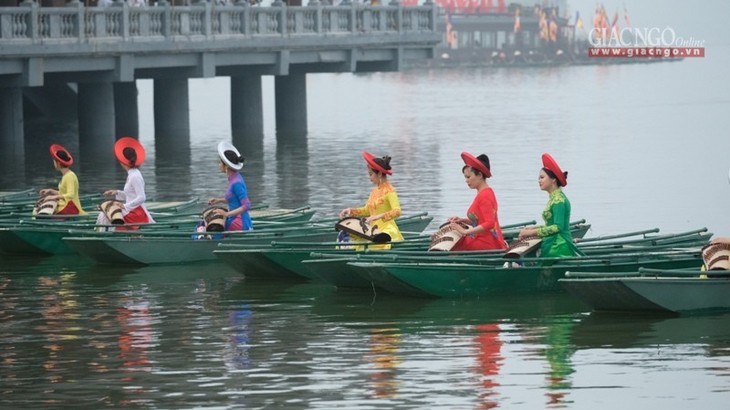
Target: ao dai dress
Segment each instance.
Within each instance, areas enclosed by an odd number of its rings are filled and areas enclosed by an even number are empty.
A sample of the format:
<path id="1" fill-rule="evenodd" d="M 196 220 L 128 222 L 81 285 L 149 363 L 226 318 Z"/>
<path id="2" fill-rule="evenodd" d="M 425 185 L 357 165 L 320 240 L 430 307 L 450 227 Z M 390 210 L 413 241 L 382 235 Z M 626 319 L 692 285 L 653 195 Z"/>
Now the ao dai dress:
<path id="1" fill-rule="evenodd" d="M 387 181 L 372 189 L 365 207 L 355 208 L 351 209 L 351 215 L 358 217 L 365 217 L 373 215 L 383 214 L 382 218 L 375 221 L 373 224 L 381 231 L 389 234 L 392 241 L 402 240 L 403 237 L 396 223 L 395 219 L 401 215 L 401 209 L 398 197 L 394 187 Z M 383 248 L 390 248 L 390 245 L 384 245 Z"/>
<path id="2" fill-rule="evenodd" d="M 506 249 L 506 244 L 501 229 L 498 218 L 498 204 L 494 192 L 491 188 L 487 187 L 478 192 L 467 212 L 467 217 L 471 222 L 471 226 L 480 226 L 486 231 L 481 233 L 464 236 L 452 249 L 452 251 L 465 250 L 479 250 Z"/>
<path id="3" fill-rule="evenodd" d="M 249 210 L 251 206 L 247 193 L 247 187 L 243 179 L 242 175 L 236 172 L 228 175 L 228 180 L 229 184 L 225 196 L 229 211 L 241 207 L 245 208 L 243 213 L 236 215 L 228 216 L 225 223 L 225 231 L 248 231 L 253 230 L 253 225 Z"/>
<path id="4" fill-rule="evenodd" d="M 73 171 L 69 170 L 62 176 L 58 186 L 58 191 L 59 197 L 57 207 L 57 214 L 87 214 L 82 208 L 79 197 L 79 182 L 76 175 Z"/>
<path id="5" fill-rule="evenodd" d="M 577 248 L 573 242 L 570 230 L 570 222 L 571 206 L 568 199 L 560 188 L 558 188 L 550 194 L 548 202 L 542 215 L 546 225 L 537 228 L 537 235 L 542 239 L 541 248 L 541 257 L 567 257 L 577 255 L 582 255 L 582 252 Z"/>

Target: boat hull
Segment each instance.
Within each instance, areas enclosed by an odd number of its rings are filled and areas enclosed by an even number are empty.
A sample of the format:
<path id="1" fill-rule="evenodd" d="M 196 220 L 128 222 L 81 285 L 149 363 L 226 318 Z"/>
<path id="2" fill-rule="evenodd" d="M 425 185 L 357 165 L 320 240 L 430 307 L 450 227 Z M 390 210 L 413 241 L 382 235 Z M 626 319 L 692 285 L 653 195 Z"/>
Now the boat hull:
<path id="1" fill-rule="evenodd" d="M 631 261 L 594 261 L 593 263 L 571 264 L 566 263 L 549 266 L 497 267 L 493 265 L 483 265 L 452 263 L 383 263 L 382 267 L 391 275 L 402 282 L 433 296 L 451 298 L 474 297 L 483 297 L 495 294 L 508 293 L 522 293 L 556 291 L 561 290 L 557 280 L 564 278 L 566 271 L 580 266 L 581 270 L 589 272 L 600 272 L 608 269 L 618 272 L 626 272 L 637 271 L 640 266 L 663 269 L 682 268 L 697 266 L 702 262 L 695 254 L 686 257 L 670 258 L 641 258 Z"/>
<path id="2" fill-rule="evenodd" d="M 129 236 L 121 238 L 87 237 L 68 237 L 63 240 L 75 251 L 88 258 L 102 264 L 134 264 L 141 265 L 178 264 L 198 262 L 218 261 L 213 251 L 217 249 L 219 243 L 240 243 L 262 245 L 267 245 L 275 238 L 289 238 L 281 233 L 273 235 L 253 233 L 249 237 L 247 233 L 236 234 L 236 236 L 222 240 L 193 240 L 190 235 L 173 237 L 143 236 Z M 318 241 L 322 241 L 332 236 L 332 232 L 328 230 L 315 230 L 299 235 L 291 235 L 291 239 Z"/>
<path id="3" fill-rule="evenodd" d="M 372 288 L 373 284 L 368 280 L 358 274 L 358 269 L 347 263 L 352 259 L 348 257 L 343 258 L 323 259 L 312 259 L 302 261 L 302 264 L 314 274 L 319 279 L 334 286 L 344 288 Z"/>
<path id="4" fill-rule="evenodd" d="M 312 277 L 302 275 L 298 272 L 305 270 L 300 268 L 295 271 L 271 259 L 267 256 L 267 252 L 255 249 L 247 250 L 234 250 L 218 249 L 213 251 L 213 254 L 221 260 L 239 272 L 247 276 L 260 277 L 303 277 L 310 278 Z M 307 256 L 310 253 L 306 252 Z"/>
<path id="5" fill-rule="evenodd" d="M 675 313 L 709 311 L 730 310 L 730 279 L 725 278 L 719 279 L 700 278 L 698 273 L 698 277 L 694 278 L 676 277 L 646 277 L 590 278 L 563 279 L 559 282 L 565 290 L 575 297 L 595 310 L 600 311 L 660 312 Z"/>
<path id="6" fill-rule="evenodd" d="M 0 253 L 12 255 L 48 254 L 41 249 L 25 241 L 17 235 L 16 231 L 10 228 L 0 228 Z"/>
<path id="7" fill-rule="evenodd" d="M 27 253 L 52 255 L 55 254 L 62 255 L 75 253 L 75 251 L 63 242 L 62 238 L 68 235 L 68 230 L 60 229 L 49 230 L 31 229 L 14 228 L 14 233 L 18 240 L 22 241 L 30 247 Z M 4 240 L 0 239 L 3 248 L 5 247 Z"/>
<path id="8" fill-rule="evenodd" d="M 408 296 L 429 298 L 434 296 L 403 281 L 392 275 L 385 269 L 381 266 L 377 264 L 350 262 L 348 264 L 356 273 L 374 286 L 395 294 Z"/>

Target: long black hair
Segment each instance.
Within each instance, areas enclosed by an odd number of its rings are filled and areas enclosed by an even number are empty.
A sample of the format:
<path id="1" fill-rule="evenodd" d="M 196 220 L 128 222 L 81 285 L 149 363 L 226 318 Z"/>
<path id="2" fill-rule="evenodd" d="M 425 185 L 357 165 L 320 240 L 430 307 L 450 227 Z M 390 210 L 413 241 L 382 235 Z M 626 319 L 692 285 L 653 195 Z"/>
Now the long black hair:
<path id="1" fill-rule="evenodd" d="M 488 156 L 485 154 L 480 154 L 480 155 L 476 157 L 487 169 L 491 171 L 490 162 Z M 468 165 L 464 165 L 462 168 L 462 174 L 466 168 L 471 168 L 472 172 L 485 178 L 486 180 L 487 176 L 488 175 L 485 175 L 479 170 L 475 168 Z"/>
<path id="2" fill-rule="evenodd" d="M 224 155 L 228 161 L 229 160 L 232 164 L 241 164 L 245 161 L 244 157 L 240 155 L 236 155 L 235 151 L 230 150 L 226 150 L 225 152 L 224 150 Z"/>
<path id="3" fill-rule="evenodd" d="M 542 169 L 546 174 L 549 178 L 554 179 L 559 187 L 560 187 L 564 186 L 557 177 L 554 172 L 553 172 L 547 168 L 543 167 Z M 564 170 L 563 175 L 565 180 L 567 181 L 568 172 Z"/>
<path id="4" fill-rule="evenodd" d="M 390 164 L 391 158 L 391 157 L 386 155 L 381 158 L 374 158 L 373 161 L 382 168 L 386 170 L 390 170 L 392 169 Z M 384 173 L 380 172 L 377 170 L 373 169 L 374 172 L 377 172 L 384 175 Z"/>
<path id="5" fill-rule="evenodd" d="M 137 162 L 137 154 L 136 150 L 130 147 L 125 147 L 122 152 L 123 157 L 129 161 L 129 164 L 131 168 L 133 168 L 137 167 L 136 160 Z"/>

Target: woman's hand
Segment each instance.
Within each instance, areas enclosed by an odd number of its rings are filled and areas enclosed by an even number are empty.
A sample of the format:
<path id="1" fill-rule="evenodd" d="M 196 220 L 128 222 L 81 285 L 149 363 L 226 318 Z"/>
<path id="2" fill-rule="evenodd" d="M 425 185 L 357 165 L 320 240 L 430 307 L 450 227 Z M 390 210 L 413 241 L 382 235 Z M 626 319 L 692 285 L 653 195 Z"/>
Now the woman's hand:
<path id="1" fill-rule="evenodd" d="M 464 219 L 458 216 L 453 216 L 449 218 L 448 218 L 447 222 L 452 223 L 463 224 L 467 222 L 464 222 Z"/>
<path id="2" fill-rule="evenodd" d="M 116 190 L 108 190 L 103 193 L 104 196 L 117 196 L 115 195 L 119 192 Z"/>
<path id="3" fill-rule="evenodd" d="M 349 208 L 345 208 L 340 212 L 339 217 L 342 218 L 347 217 L 351 215 L 351 209 Z"/>
<path id="4" fill-rule="evenodd" d="M 526 227 L 522 229 L 521 229 L 518 236 L 518 239 L 522 239 L 529 236 L 533 236 L 537 235 L 537 228 L 533 227 Z"/>
<path id="5" fill-rule="evenodd" d="M 458 223 L 454 226 L 454 230 L 455 230 L 461 234 L 464 235 L 468 235 L 471 233 L 469 232 L 471 228 L 467 228 L 462 224 Z"/>
<path id="6" fill-rule="evenodd" d="M 376 221 L 380 219 L 381 219 L 382 215 L 376 215 L 372 216 L 368 216 L 370 217 L 366 218 L 366 222 L 371 225 Z"/>
<path id="7" fill-rule="evenodd" d="M 216 203 L 220 202 L 220 198 L 211 198 L 207 201 L 208 205 L 212 205 Z"/>

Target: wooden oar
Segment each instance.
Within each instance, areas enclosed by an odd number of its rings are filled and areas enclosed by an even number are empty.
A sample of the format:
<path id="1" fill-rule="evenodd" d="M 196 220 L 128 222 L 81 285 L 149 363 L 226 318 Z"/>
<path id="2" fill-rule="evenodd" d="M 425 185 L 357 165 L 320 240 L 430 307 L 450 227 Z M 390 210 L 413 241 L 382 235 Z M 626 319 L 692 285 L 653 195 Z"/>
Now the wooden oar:
<path id="1" fill-rule="evenodd" d="M 601 236 L 576 239 L 576 244 L 581 243 L 581 244 L 589 242 L 602 241 L 606 241 L 616 239 L 623 238 L 640 235 L 645 235 L 651 233 L 657 233 L 661 230 L 658 228 L 649 229 L 637 231 L 618 234 Z"/>

